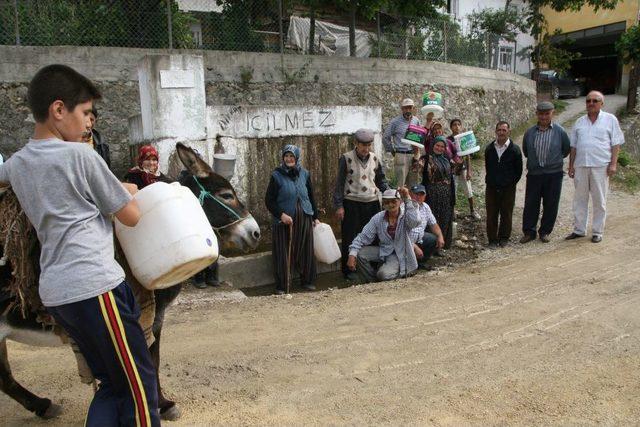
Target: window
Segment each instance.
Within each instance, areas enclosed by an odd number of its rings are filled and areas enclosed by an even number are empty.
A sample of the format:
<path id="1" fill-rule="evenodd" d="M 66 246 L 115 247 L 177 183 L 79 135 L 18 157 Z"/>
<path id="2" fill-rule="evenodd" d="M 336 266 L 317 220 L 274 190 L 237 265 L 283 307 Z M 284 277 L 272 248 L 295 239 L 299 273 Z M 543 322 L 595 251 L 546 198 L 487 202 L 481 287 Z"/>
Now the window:
<path id="1" fill-rule="evenodd" d="M 509 47 L 501 46 L 499 49 L 499 69 L 503 71 L 512 71 L 513 63 L 513 48 Z"/>
<path id="2" fill-rule="evenodd" d="M 202 27 L 200 22 L 195 22 L 190 24 L 190 31 L 192 35 L 195 46 L 195 47 L 200 48 L 202 47 Z"/>

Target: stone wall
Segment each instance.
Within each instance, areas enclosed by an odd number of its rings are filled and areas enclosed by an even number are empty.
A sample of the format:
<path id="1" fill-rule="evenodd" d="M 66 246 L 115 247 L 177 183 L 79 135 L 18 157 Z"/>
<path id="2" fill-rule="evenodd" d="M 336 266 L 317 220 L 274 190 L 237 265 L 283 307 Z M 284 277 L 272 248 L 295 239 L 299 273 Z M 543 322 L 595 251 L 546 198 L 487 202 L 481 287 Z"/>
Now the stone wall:
<path id="1" fill-rule="evenodd" d="M 476 130 L 484 141 L 491 137 L 490 129 L 497 120 L 506 119 L 515 125 L 529 118 L 535 103 L 535 87 L 532 81 L 509 73 L 434 62 L 320 57 L 204 51 L 205 69 L 207 103 L 223 105 L 357 105 L 382 107 L 383 124 L 398 113 L 400 99 L 408 96 L 418 100 L 423 92 L 432 89 L 443 92 L 447 119 L 461 117 L 467 128 Z M 100 108 L 99 128 L 111 146 L 115 174 L 122 175 L 129 165 L 127 118 L 140 112 L 136 67 L 139 60 L 146 54 L 168 54 L 165 50 L 85 47 L 30 47 L 0 46 L 0 136 L 0 151 L 8 156 L 21 147 L 31 133 L 33 125 L 24 99 L 28 82 L 39 68 L 50 63 L 65 63 L 75 68 L 97 82 L 104 95 Z"/>
<path id="2" fill-rule="evenodd" d="M 144 55 L 177 53 L 202 54 L 204 58 L 207 105 L 297 106 L 329 106 L 343 105 L 381 107 L 383 124 L 399 113 L 399 101 L 408 96 L 419 102 L 424 91 L 435 90 L 444 94 L 445 119 L 461 118 L 466 129 L 473 129 L 483 144 L 493 137 L 493 127 L 498 120 L 508 120 L 514 127 L 527 120 L 533 113 L 536 99 L 534 81 L 510 73 L 435 62 L 286 55 L 241 52 L 183 51 L 82 47 L 30 47 L 0 46 L 0 132 L 0 151 L 9 156 L 27 141 L 33 127 L 25 100 L 27 82 L 41 66 L 53 63 L 63 63 L 71 66 L 95 81 L 103 92 L 104 98 L 99 105 L 100 116 L 97 127 L 111 146 L 114 173 L 121 177 L 131 164 L 127 118 L 140 113 L 137 64 Z M 277 161 L 279 149 L 285 141 L 297 142 L 307 152 L 333 157 L 313 164 L 312 157 L 305 157 L 315 175 L 321 208 L 327 212 L 325 219 L 331 214 L 330 193 L 338 154 L 349 147 L 348 137 L 338 135 L 329 137 L 270 138 L 251 141 L 247 164 L 257 163 L 265 174 Z M 266 229 L 268 217 L 264 211 L 261 189 L 266 185 L 266 175 L 247 195 L 249 208 L 257 211 L 261 223 Z"/>

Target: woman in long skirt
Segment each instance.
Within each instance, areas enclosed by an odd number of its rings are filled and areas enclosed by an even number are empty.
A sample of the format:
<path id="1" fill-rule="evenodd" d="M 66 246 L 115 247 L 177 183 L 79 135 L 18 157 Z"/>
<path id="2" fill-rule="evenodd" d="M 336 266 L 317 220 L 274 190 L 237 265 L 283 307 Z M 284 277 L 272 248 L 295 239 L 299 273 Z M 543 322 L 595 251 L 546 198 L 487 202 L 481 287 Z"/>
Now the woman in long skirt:
<path id="1" fill-rule="evenodd" d="M 434 140 L 431 147 L 431 152 L 427 155 L 423 156 L 418 162 L 422 169 L 422 183 L 425 187 L 427 191 L 427 203 L 431 209 L 442 232 L 445 237 L 445 248 L 450 248 L 452 237 L 451 228 L 453 216 L 454 199 L 451 184 L 451 167 L 450 162 L 445 153 L 445 147 L 446 141 L 443 136 L 437 136 Z"/>
<path id="2" fill-rule="evenodd" d="M 276 283 L 276 294 L 282 294 L 286 292 L 291 283 L 291 267 L 295 266 L 300 273 L 302 289 L 315 290 L 316 264 L 314 256 L 313 227 L 318 224 L 317 211 L 313 195 L 310 173 L 300 165 L 300 149 L 293 145 L 286 145 L 282 151 L 282 164 L 272 172 L 265 198 L 265 203 L 273 218 L 272 225 L 272 251 L 274 278 Z"/>

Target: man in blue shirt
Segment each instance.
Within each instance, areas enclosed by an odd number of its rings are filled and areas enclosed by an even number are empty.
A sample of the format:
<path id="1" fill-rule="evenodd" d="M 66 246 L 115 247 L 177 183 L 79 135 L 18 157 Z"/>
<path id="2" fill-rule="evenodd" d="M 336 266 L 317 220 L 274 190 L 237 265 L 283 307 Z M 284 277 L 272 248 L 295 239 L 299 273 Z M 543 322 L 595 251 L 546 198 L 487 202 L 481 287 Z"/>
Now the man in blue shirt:
<path id="1" fill-rule="evenodd" d="M 419 119 L 413 115 L 414 103 L 412 99 L 408 98 L 401 101 L 401 115 L 393 118 L 385 130 L 383 137 L 383 143 L 386 151 L 390 153 L 394 156 L 394 170 L 397 188 L 401 188 L 405 185 L 406 179 L 412 165 L 413 149 L 411 145 L 402 142 L 409 125 L 419 125 Z"/>

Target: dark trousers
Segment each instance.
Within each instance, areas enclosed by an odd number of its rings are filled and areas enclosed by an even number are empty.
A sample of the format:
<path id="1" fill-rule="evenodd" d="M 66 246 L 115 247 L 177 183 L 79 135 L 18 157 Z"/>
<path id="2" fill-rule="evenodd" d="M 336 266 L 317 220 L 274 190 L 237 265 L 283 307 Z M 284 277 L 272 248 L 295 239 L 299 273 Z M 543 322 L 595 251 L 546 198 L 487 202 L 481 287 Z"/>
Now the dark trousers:
<path id="1" fill-rule="evenodd" d="M 486 226 L 489 243 L 496 243 L 502 240 L 507 240 L 510 238 L 512 229 L 512 215 L 515 202 L 516 188 L 516 184 L 503 188 L 497 188 L 489 186 L 486 187 L 485 202 L 486 200 Z"/>
<path id="2" fill-rule="evenodd" d="M 423 234 L 422 242 L 417 244 L 423 252 L 423 257 L 417 260 L 419 265 L 425 265 L 426 263 L 434 253 L 436 249 L 436 245 L 437 239 L 435 235 L 427 231 Z"/>
<path id="3" fill-rule="evenodd" d="M 348 259 L 349 247 L 357 235 L 361 232 L 365 225 L 369 222 L 371 218 L 381 210 L 380 204 L 377 200 L 370 202 L 359 202 L 343 199 L 343 207 L 345 211 L 344 218 L 341 225 L 341 232 L 342 270 L 345 275 L 351 272 L 346 265 Z M 372 245 L 378 244 L 373 241 Z"/>
<path id="4" fill-rule="evenodd" d="M 156 370 L 152 362 L 143 331 L 138 322 L 140 311 L 139 307 L 128 284 L 124 282 L 113 290 L 93 298 L 70 304 L 46 308 L 77 344 L 94 376 L 100 383 L 89 408 L 85 426 L 159 426 Z"/>
<path id="5" fill-rule="evenodd" d="M 523 234 L 536 237 L 536 228 L 540 212 L 540 206 L 542 201 L 543 212 L 538 231 L 540 235 L 549 235 L 553 230 L 557 216 L 562 186 L 563 172 L 550 174 L 534 175 L 529 174 L 527 177 L 525 199 L 523 215 Z"/>

